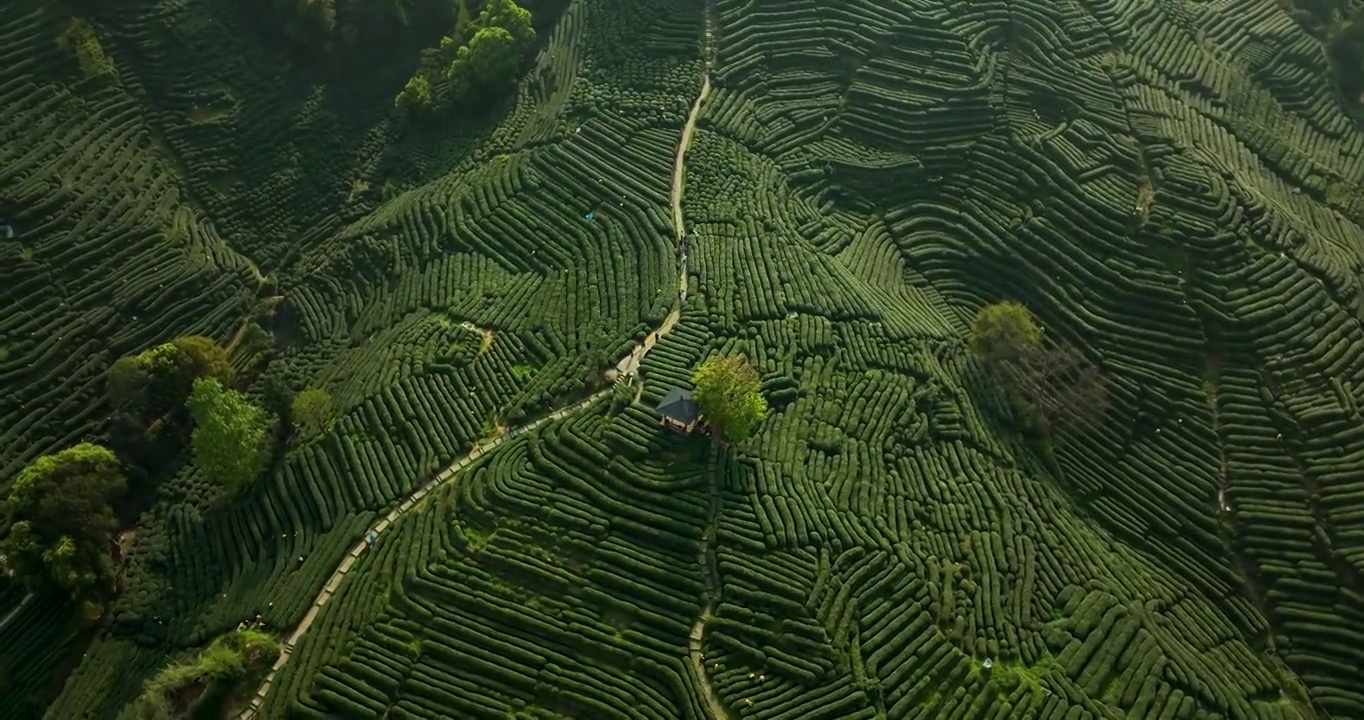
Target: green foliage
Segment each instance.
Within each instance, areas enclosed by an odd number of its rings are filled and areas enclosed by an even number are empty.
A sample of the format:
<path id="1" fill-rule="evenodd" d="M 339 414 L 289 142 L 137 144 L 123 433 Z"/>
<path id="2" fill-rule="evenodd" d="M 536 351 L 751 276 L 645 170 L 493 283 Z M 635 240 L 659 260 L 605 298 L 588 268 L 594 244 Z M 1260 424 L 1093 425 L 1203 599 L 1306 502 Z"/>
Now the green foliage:
<path id="1" fill-rule="evenodd" d="M 1036 323 L 1030 311 L 1024 306 L 1015 302 L 1000 302 L 985 306 L 977 314 L 972 324 L 970 338 L 970 346 L 974 354 L 988 365 L 1017 358 L 1025 352 L 1041 347 L 1042 330 Z"/>
<path id="2" fill-rule="evenodd" d="M 125 492 L 127 484 L 114 454 L 105 447 L 84 443 L 37 459 L 19 473 L 10 488 L 5 508 L 4 535 L 0 548 L 16 577 L 34 589 L 59 585 L 80 601 L 100 601 L 110 593 L 114 573 L 110 556 L 112 536 L 117 524 L 111 504 Z"/>
<path id="3" fill-rule="evenodd" d="M 106 382 L 106 397 L 112 407 L 145 420 L 181 410 L 197 378 L 208 377 L 227 384 L 234 375 L 225 350 L 212 339 L 204 336 L 184 336 L 133 355 L 122 357 L 111 366 Z"/>
<path id="4" fill-rule="evenodd" d="M 500 28 L 506 31 L 514 38 L 519 52 L 523 52 L 534 43 L 536 36 L 532 23 L 531 13 L 511 0 L 489 0 L 479 17 L 479 24 L 483 29 Z"/>
<path id="5" fill-rule="evenodd" d="M 175 350 L 176 375 L 175 381 L 187 388 L 191 387 L 195 379 L 206 377 L 214 378 L 224 383 L 230 382 L 234 374 L 225 350 L 212 339 L 204 336 L 185 336 L 174 339 L 171 343 Z"/>
<path id="6" fill-rule="evenodd" d="M 513 86 L 524 54 L 534 43 L 536 36 L 530 12 L 511 0 L 492 0 L 480 13 L 476 20 L 470 19 L 467 4 L 461 1 L 458 6 L 455 33 L 442 38 L 438 49 L 427 51 L 422 65 L 394 100 L 399 110 L 416 114 L 435 112 L 465 101 L 477 94 L 498 95 Z"/>
<path id="7" fill-rule="evenodd" d="M 209 699 L 222 697 L 240 687 L 250 687 L 251 683 L 245 681 L 251 676 L 263 673 L 280 654 L 279 642 L 272 635 L 256 629 L 242 629 L 219 637 L 191 660 L 169 664 L 147 682 L 142 693 L 130 706 L 125 715 L 144 720 L 161 720 L 173 717 L 196 716 L 195 710 L 205 705 Z M 183 694 L 195 697 L 191 707 L 175 707 L 175 699 Z M 186 692 L 202 687 L 203 693 Z"/>
<path id="8" fill-rule="evenodd" d="M 1028 309 L 1019 303 L 1006 301 L 988 305 L 978 312 L 971 327 L 970 344 L 973 353 L 984 363 L 988 373 L 1006 394 L 1015 420 L 1021 428 L 1046 434 L 1054 430 L 1091 429 L 1098 424 L 1107 409 L 1108 397 L 1103 377 L 1098 369 L 1070 346 L 1048 347 L 1043 346 L 1043 332 Z"/>
<path id="9" fill-rule="evenodd" d="M 520 48 L 514 36 L 506 29 L 499 27 L 484 27 L 475 34 L 468 44 L 460 49 L 449 69 L 447 79 L 456 98 L 461 98 L 471 90 L 494 92 L 504 89 L 514 83 L 521 56 Z"/>
<path id="10" fill-rule="evenodd" d="M 143 401 L 143 394 L 151 378 L 150 366 L 139 356 L 122 356 L 111 366 L 106 383 L 106 396 L 110 404 L 115 408 L 139 406 Z"/>
<path id="11" fill-rule="evenodd" d="M 709 358 L 694 372 L 695 398 L 708 423 L 733 441 L 742 441 L 751 436 L 768 412 L 768 405 L 760 390 L 759 378 L 745 357 L 737 355 Z"/>
<path id="12" fill-rule="evenodd" d="M 331 429 L 336 419 L 337 409 L 334 401 L 327 389 L 313 388 L 304 391 L 295 396 L 291 404 L 291 416 L 296 432 L 305 437 L 317 436 Z"/>
<path id="13" fill-rule="evenodd" d="M 410 112 L 429 112 L 433 106 L 433 99 L 431 86 L 425 75 L 418 73 L 411 78 L 400 93 L 395 98 L 395 105 L 398 109 Z"/>
<path id="14" fill-rule="evenodd" d="M 222 486 L 232 495 L 238 494 L 259 475 L 269 461 L 267 437 L 269 427 L 265 411 L 251 403 L 243 394 L 226 388 L 215 378 L 202 378 L 194 382 L 193 390 L 187 403 L 195 422 L 192 439 L 195 461 L 209 478 Z"/>
<path id="15" fill-rule="evenodd" d="M 105 52 L 92 26 L 85 20 L 78 18 L 73 20 L 58 38 L 58 45 L 74 53 L 83 72 L 88 76 L 97 76 L 112 73 L 114 69 L 112 61 Z"/>

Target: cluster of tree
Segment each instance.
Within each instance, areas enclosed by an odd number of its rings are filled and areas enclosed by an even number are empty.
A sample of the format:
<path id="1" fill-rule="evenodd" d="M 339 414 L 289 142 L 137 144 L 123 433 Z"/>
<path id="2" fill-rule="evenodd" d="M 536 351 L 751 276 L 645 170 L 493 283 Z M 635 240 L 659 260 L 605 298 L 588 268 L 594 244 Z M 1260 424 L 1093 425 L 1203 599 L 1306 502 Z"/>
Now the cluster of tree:
<path id="1" fill-rule="evenodd" d="M 111 366 L 106 381 L 106 398 L 116 411 L 131 415 L 144 422 L 163 420 L 174 422 L 185 418 L 177 414 L 183 409 L 196 381 L 201 378 L 211 378 L 223 383 L 230 383 L 234 374 L 225 350 L 212 339 L 204 336 L 185 336 L 132 355 L 121 357 Z"/>
<path id="2" fill-rule="evenodd" d="M 153 477 L 158 466 L 177 456 L 188 438 L 196 466 L 230 498 L 239 495 L 264 471 L 292 428 L 295 438 L 310 439 L 326 433 L 336 421 L 336 404 L 324 389 L 308 389 L 294 397 L 281 390 L 265 393 L 279 408 L 273 413 L 251 402 L 246 395 L 229 387 L 234 374 L 225 350 L 209 337 L 186 336 L 116 360 L 106 378 L 106 398 L 112 409 L 109 447 L 86 443 L 35 460 L 18 475 L 0 509 L 0 552 L 4 557 L 4 569 L 35 590 L 62 587 L 81 603 L 88 615 L 94 617 L 114 590 L 114 533 L 119 524 L 118 504 L 148 489 L 135 486 L 130 491 L 128 479 Z M 287 415 L 293 421 L 280 433 L 277 415 Z"/>
<path id="3" fill-rule="evenodd" d="M 127 484 L 116 455 L 106 448 L 85 442 L 55 454 L 38 458 L 17 475 L 6 498 L 0 535 L 0 548 L 8 571 L 36 593 L 56 586 L 64 589 L 81 604 L 83 614 L 93 619 L 114 591 L 113 534 L 118 522 L 112 505 L 124 492 Z"/>
<path id="4" fill-rule="evenodd" d="M 761 392 L 759 376 L 743 355 L 711 357 L 701 364 L 693 374 L 694 397 L 705 420 L 720 436 L 739 443 L 751 437 L 768 413 L 768 404 Z"/>
<path id="5" fill-rule="evenodd" d="M 1000 302 L 983 307 L 972 322 L 970 347 L 987 371 L 1003 389 L 1018 422 L 1025 427 L 1043 434 L 1081 432 L 1097 426 L 1107 411 L 1108 397 L 1103 376 L 1099 369 L 1070 345 L 1045 343 L 1042 330 L 1026 307 L 1016 302 Z"/>
<path id="6" fill-rule="evenodd" d="M 140 496 L 146 482 L 178 455 L 192 421 L 185 403 L 196 380 L 201 377 L 212 377 L 224 383 L 230 382 L 234 374 L 225 350 L 210 338 L 199 336 L 186 336 L 119 359 L 112 365 L 106 377 L 106 399 L 111 409 L 109 436 L 109 445 L 127 466 L 134 495 Z"/>
<path id="7" fill-rule="evenodd" d="M 525 54 L 533 46 L 536 36 L 530 12 L 512 0 L 489 0 L 475 21 L 470 18 L 464 0 L 460 0 L 454 33 L 441 39 L 439 47 L 425 52 L 421 65 L 395 99 L 395 106 L 408 115 L 433 116 L 476 97 L 496 96 L 513 86 Z"/>

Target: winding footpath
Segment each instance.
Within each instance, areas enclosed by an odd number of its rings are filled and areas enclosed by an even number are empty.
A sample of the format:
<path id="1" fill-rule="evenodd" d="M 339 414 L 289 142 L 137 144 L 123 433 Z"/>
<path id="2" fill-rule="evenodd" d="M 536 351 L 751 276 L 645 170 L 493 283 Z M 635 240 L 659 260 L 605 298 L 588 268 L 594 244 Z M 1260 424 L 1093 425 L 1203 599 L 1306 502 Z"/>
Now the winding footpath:
<path id="1" fill-rule="evenodd" d="M 688 661 L 697 681 L 703 703 L 712 720 L 728 720 L 731 716 L 727 708 L 716 693 L 705 666 L 704 645 L 705 628 L 712 617 L 718 600 L 721 586 L 718 574 L 718 562 L 714 545 L 715 535 L 722 511 L 722 498 L 718 484 L 721 478 L 717 475 L 712 480 L 707 526 L 702 536 L 698 552 L 698 561 L 702 566 L 705 590 L 705 601 L 689 632 L 688 641 Z M 690 240 L 686 235 L 681 205 L 685 184 L 685 152 L 690 145 L 703 103 L 712 91 L 710 73 L 713 63 L 712 29 L 708 19 L 706 35 L 707 56 L 700 90 L 683 130 L 674 166 L 670 197 L 673 223 L 678 235 L 681 251 L 681 272 L 678 308 L 673 311 L 663 323 L 670 330 L 677 321 L 688 290 L 688 267 L 687 256 Z"/>
<path id="2" fill-rule="evenodd" d="M 675 155 L 670 194 L 671 213 L 679 247 L 680 265 L 678 303 L 656 330 L 634 345 L 630 353 L 615 366 L 618 379 L 634 378 L 642 360 L 661 338 L 671 332 L 680 319 L 681 305 L 686 296 L 688 283 L 687 247 L 681 205 L 685 175 L 685 155 L 690 145 L 702 104 L 711 90 L 708 60 L 700 92 L 684 125 Z M 452 463 L 390 510 L 372 529 L 376 541 L 402 516 L 418 505 L 431 491 L 447 483 L 459 472 L 502 444 L 543 424 L 566 417 L 606 397 L 612 390 L 606 389 L 597 392 L 572 405 L 561 408 L 476 446 L 471 452 Z M 239 720 L 251 720 L 259 714 L 277 673 L 291 658 L 295 648 L 328 601 L 337 594 L 348 572 L 365 553 L 370 543 L 362 538 L 345 555 L 313 601 L 303 619 L 281 642 L 281 653 L 268 674 L 239 716 Z M 717 697 L 702 666 L 701 643 L 704 626 L 713 611 L 714 600 L 707 602 L 691 633 L 689 653 L 697 670 L 705 702 L 714 718 L 721 719 L 729 717 Z M 701 550 L 703 562 L 710 556 L 709 538 L 713 536 L 718 516 L 718 492 L 713 501 L 710 521 Z"/>

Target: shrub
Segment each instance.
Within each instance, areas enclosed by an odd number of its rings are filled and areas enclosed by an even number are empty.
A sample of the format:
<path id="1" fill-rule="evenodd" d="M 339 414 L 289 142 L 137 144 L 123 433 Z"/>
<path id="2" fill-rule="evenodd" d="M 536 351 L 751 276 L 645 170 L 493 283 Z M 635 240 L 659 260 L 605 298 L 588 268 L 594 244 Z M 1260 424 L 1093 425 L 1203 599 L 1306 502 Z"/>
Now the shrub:
<path id="1" fill-rule="evenodd" d="M 58 45 L 74 53 L 83 72 L 88 76 L 95 76 L 112 73 L 114 69 L 112 61 L 105 52 L 92 26 L 85 20 L 78 18 L 73 20 L 58 38 Z"/>
<path id="2" fill-rule="evenodd" d="M 432 109 L 433 99 L 430 83 L 425 76 L 419 72 L 410 79 L 402 90 L 395 98 L 395 107 L 401 110 L 411 112 L 426 112 Z"/>

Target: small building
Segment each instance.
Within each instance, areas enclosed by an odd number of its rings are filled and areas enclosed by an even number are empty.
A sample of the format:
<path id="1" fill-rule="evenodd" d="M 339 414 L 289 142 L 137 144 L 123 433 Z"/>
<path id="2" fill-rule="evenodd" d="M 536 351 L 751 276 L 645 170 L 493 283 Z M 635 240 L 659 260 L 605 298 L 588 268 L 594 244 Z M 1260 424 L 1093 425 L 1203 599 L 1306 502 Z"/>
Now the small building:
<path id="1" fill-rule="evenodd" d="M 701 418 L 698 404 L 689 391 L 674 387 L 670 390 L 657 407 L 658 412 L 662 415 L 662 423 L 666 426 L 690 433 L 700 424 Z"/>

